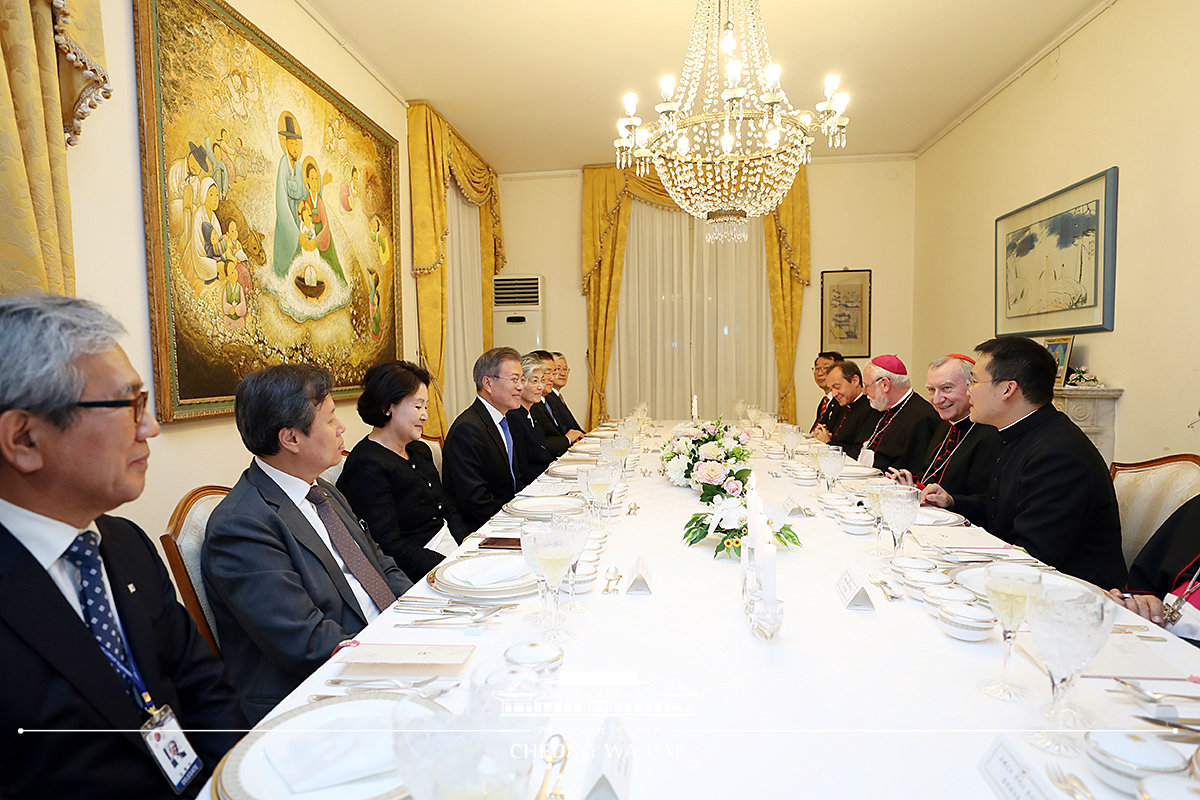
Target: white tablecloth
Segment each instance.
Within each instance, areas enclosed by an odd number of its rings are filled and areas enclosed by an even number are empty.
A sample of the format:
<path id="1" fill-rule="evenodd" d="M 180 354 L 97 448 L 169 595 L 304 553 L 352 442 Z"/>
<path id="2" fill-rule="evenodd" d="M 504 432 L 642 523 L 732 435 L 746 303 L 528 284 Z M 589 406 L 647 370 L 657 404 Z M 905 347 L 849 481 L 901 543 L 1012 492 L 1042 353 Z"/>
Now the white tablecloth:
<path id="1" fill-rule="evenodd" d="M 950 638 L 916 600 L 888 603 L 867 576 L 881 571 L 882 560 L 865 554 L 875 539 L 843 534 L 826 518 L 790 520 L 804 547 L 778 552 L 778 595 L 785 604 L 784 626 L 777 640 L 766 644 L 752 636 L 741 608 L 738 563 L 724 555 L 713 559 L 714 539 L 689 548 L 681 540 L 685 519 L 704 508 L 694 491 L 671 486 L 658 472 L 658 455 L 644 451 L 624 503 L 641 506 L 636 516 L 621 515 L 611 525 L 596 587 L 582 597 L 591 610 L 567 617 L 565 626 L 576 638 L 565 646 L 564 668 L 594 686 L 594 714 L 556 720 L 584 748 L 592 743 L 586 729 L 602 724 L 611 705 L 670 700 L 682 713 L 639 713 L 630 706 L 618 714 L 635 744 L 631 798 L 747 796 L 751 797 L 980 798 L 992 794 L 977 768 L 982 756 L 1002 732 L 1015 739 L 1046 724 L 1038 708 L 1049 699 L 1048 679 L 1017 655 L 1010 665 L 1010 677 L 1035 689 L 1035 704 L 1008 704 L 988 698 L 976 687 L 981 679 L 1000 676 L 1002 647 L 998 628 L 985 643 L 967 643 Z M 476 659 L 497 656 L 513 643 L 533 640 L 538 633 L 520 620 L 537 602 L 535 597 L 479 637 L 457 631 L 392 627 L 404 616 L 387 611 L 357 637 L 362 642 L 460 643 L 477 645 Z M 1122 695 L 1106 693 L 1110 680 L 1083 679 L 1077 699 L 1111 727 L 1142 727 L 1130 716 L 1143 710 Z M 778 507 L 789 494 L 816 508 L 816 491 L 770 475 L 781 463 L 757 456 L 751 460 L 765 504 Z M 602 596 L 603 572 L 614 564 L 625 574 L 640 554 L 652 570 L 653 595 Z M 866 588 L 877 609 L 871 612 L 845 610 L 833 585 L 846 569 Z M 1179 639 L 1150 645 L 1185 674 L 1200 673 L 1200 653 Z M 310 694 L 334 692 L 323 683 L 339 669 L 327 663 L 280 705 L 275 714 L 303 705 Z M 576 758 L 567 769 L 568 797 L 579 798 L 585 759 Z M 1085 778 L 1099 798 L 1108 792 L 1079 759 L 1063 764 Z M 669 428 L 660 426 L 646 448 L 656 448 Z M 434 596 L 422 582 L 410 594 Z M 1122 609 L 1118 622 L 1138 621 Z"/>

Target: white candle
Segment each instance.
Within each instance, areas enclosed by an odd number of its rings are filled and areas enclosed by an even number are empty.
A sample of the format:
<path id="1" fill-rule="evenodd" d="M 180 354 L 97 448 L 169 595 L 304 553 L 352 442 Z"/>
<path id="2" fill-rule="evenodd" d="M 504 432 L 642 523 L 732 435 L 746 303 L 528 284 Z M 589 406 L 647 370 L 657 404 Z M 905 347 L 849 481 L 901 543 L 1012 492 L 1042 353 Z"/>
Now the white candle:
<path id="1" fill-rule="evenodd" d="M 691 405 L 691 415 L 693 419 L 698 419 L 698 406 L 697 395 L 693 395 Z"/>
<path id="2" fill-rule="evenodd" d="M 762 567 L 762 586 L 764 603 L 769 607 L 774 605 L 776 598 L 776 562 L 777 546 L 771 542 L 767 542 L 762 547 L 760 551 L 756 551 L 756 561 L 761 561 Z"/>
<path id="3" fill-rule="evenodd" d="M 757 565 L 757 555 L 765 543 L 766 537 L 766 518 L 761 513 L 757 513 L 751 507 L 748 511 L 750 520 L 752 520 L 753 526 L 751 530 L 753 543 L 756 555 L 756 567 Z"/>

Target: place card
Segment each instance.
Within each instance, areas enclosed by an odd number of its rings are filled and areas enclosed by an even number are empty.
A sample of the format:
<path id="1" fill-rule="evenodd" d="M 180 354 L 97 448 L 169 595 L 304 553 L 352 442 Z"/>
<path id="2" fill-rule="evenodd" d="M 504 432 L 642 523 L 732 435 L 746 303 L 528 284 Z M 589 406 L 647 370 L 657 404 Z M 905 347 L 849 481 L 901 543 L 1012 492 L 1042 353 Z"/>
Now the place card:
<path id="1" fill-rule="evenodd" d="M 1003 734 L 992 744 L 979 764 L 979 769 L 985 780 L 996 796 L 1005 800 L 1049 800 L 1045 789 L 1035 775 L 1031 767 Z"/>
<path id="2" fill-rule="evenodd" d="M 801 505 L 793 496 L 788 495 L 783 502 L 783 510 L 786 516 L 806 516 L 803 512 Z"/>
<path id="3" fill-rule="evenodd" d="M 864 587 L 860 586 L 848 570 L 836 582 L 835 587 L 846 609 L 854 610 L 874 611 L 875 607 Z"/>
<path id="4" fill-rule="evenodd" d="M 628 797 L 633 751 L 633 745 L 627 731 L 616 716 L 607 718 L 592 748 L 594 755 L 590 760 L 584 784 L 586 791 L 585 800 L 621 800 Z"/>
<path id="5" fill-rule="evenodd" d="M 332 660 L 343 666 L 341 676 L 370 678 L 389 677 L 423 676 L 435 674 L 445 677 L 453 677 L 460 674 L 476 648 L 472 645 L 360 644 L 356 646 L 343 648 Z"/>
<path id="6" fill-rule="evenodd" d="M 651 586 L 650 572 L 647 564 L 642 556 L 638 556 L 631 570 L 632 577 L 626 589 L 626 594 L 643 594 L 647 595 L 652 593 Z"/>

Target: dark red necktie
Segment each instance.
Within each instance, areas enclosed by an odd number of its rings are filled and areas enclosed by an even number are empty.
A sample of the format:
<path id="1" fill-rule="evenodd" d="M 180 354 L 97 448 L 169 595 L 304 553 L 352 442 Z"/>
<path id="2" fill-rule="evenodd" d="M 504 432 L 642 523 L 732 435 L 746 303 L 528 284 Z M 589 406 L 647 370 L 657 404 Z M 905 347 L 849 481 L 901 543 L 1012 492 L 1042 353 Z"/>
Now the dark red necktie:
<path id="1" fill-rule="evenodd" d="M 328 532 L 330 540 L 352 575 L 358 580 L 380 611 L 384 611 L 396 601 L 396 595 L 390 588 L 379 571 L 368 559 L 343 522 L 341 518 L 331 506 L 323 490 L 315 485 L 310 488 L 307 498 L 315 506 L 318 516 Z"/>

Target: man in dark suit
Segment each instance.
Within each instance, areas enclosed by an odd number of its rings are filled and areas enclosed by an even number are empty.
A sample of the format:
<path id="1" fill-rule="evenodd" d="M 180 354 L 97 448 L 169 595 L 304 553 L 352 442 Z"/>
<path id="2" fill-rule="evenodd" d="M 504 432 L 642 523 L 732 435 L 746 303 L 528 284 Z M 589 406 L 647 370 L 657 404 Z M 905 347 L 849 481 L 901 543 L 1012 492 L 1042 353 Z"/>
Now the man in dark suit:
<path id="1" fill-rule="evenodd" d="M 871 406 L 868 398 L 863 391 L 862 373 L 856 363 L 849 361 L 838 361 L 828 371 L 828 384 L 835 401 L 841 410 L 836 416 L 830 419 L 830 426 L 818 424 L 813 435 L 822 442 L 842 447 L 845 454 L 851 458 L 858 458 L 863 442 L 873 429 L 880 415 Z"/>
<path id="2" fill-rule="evenodd" d="M 810 428 L 810 433 L 814 432 L 818 425 L 824 425 L 828 430 L 835 427 L 844 408 L 837 401 L 828 385 L 828 374 L 832 366 L 836 363 L 844 360 L 842 354 L 836 351 L 824 351 L 819 353 L 814 361 L 812 371 L 815 384 L 825 393 L 817 406 L 813 424 Z"/>
<path id="3" fill-rule="evenodd" d="M 317 476 L 341 460 L 343 424 L 337 419 L 331 394 L 332 378 L 323 369 L 305 364 L 284 364 L 245 376 L 235 394 L 235 419 L 244 444 L 256 458 L 211 515 L 201 555 L 202 571 L 229 675 L 248 717 L 256 723 L 348 640 L 413 585 L 391 558 L 384 555 L 335 487 Z"/>
<path id="4" fill-rule="evenodd" d="M 865 442 L 858 458 L 860 462 L 886 472 L 890 468 L 915 470 L 922 466 L 935 429 L 941 420 L 929 402 L 913 391 L 906 367 L 896 355 L 881 355 L 871 360 L 864 369 L 864 389 L 873 408 L 882 414 Z"/>
<path id="5" fill-rule="evenodd" d="M 448 431 L 443 454 L 444 482 L 469 529 L 476 530 L 489 519 L 525 485 L 518 471 L 525 458 L 520 449 L 521 439 L 513 435 L 504 414 L 521 406 L 521 393 L 524 383 L 520 354 L 512 348 L 502 347 L 486 351 L 475 362 L 473 374 L 478 396 L 474 403 L 461 413 Z"/>
<path id="6" fill-rule="evenodd" d="M 566 404 L 560 392 L 568 382 L 570 369 L 566 357 L 560 352 L 554 351 L 552 355 L 554 359 L 555 369 L 551 387 L 546 393 L 545 401 L 555 421 L 564 432 L 578 431 L 581 436 L 583 432 L 582 426 L 576 419 Z"/>
<path id="7" fill-rule="evenodd" d="M 98 306 L 75 297 L 0 298 L 0 530 L 0 684 L 6 687 L 0 706 L 0 795 L 6 798 L 172 798 L 176 797 L 137 730 L 152 717 L 147 707 L 169 707 L 187 734 L 186 752 L 198 755 L 203 766 L 182 792 L 193 798 L 247 725 L 217 657 L 208 648 L 185 609 L 177 603 L 172 583 L 150 540 L 133 523 L 104 513 L 140 496 L 150 455 L 147 440 L 160 433 L 139 377 L 116 340 L 124 328 Z M 146 702 L 131 675 L 134 665 L 151 700 Z"/>
<path id="8" fill-rule="evenodd" d="M 976 347 L 978 357 L 971 378 L 972 420 L 997 427 L 1003 444 L 991 484 L 985 494 L 952 496 L 935 483 L 923 491 L 924 502 L 956 510 L 1001 539 L 1022 547 L 1039 560 L 1106 589 L 1125 587 L 1127 571 L 1121 548 L 1120 521 L 1115 493 L 1105 461 L 1092 443 L 1067 416 L 1052 405 L 1057 363 L 1045 348 L 1029 338 L 1012 336 L 989 340 Z"/>

